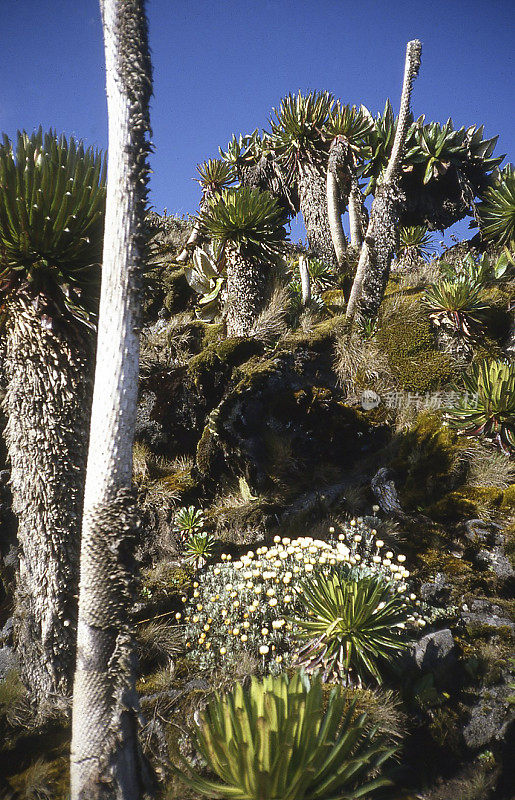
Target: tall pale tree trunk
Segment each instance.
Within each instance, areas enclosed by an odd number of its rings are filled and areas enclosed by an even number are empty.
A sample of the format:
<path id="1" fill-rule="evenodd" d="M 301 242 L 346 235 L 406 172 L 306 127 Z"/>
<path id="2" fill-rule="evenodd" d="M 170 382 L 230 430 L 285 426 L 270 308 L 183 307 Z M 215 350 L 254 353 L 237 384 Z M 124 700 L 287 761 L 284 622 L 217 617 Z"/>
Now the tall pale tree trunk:
<path id="1" fill-rule="evenodd" d="M 421 43 L 417 40 L 412 40 L 407 45 L 401 104 L 394 143 L 384 178 L 376 193 L 372 206 L 369 224 L 361 251 L 356 274 L 346 312 L 347 320 L 353 320 L 359 305 L 360 314 L 371 317 L 376 316 L 383 298 L 389 275 L 391 262 L 397 249 L 398 225 L 404 199 L 398 185 L 397 179 L 410 120 L 410 102 L 413 83 L 420 67 Z"/>
<path id="2" fill-rule="evenodd" d="M 351 247 L 358 251 L 362 248 L 364 229 L 366 230 L 367 224 L 364 225 L 365 211 L 363 200 L 363 196 L 359 188 L 358 181 L 354 176 L 352 179 L 348 205 L 349 219 L 350 241 Z"/>
<path id="3" fill-rule="evenodd" d="M 328 215 L 331 237 L 339 269 L 343 271 L 346 266 L 346 254 L 347 244 L 342 223 L 341 214 L 347 204 L 350 186 L 350 178 L 348 166 L 348 148 L 342 140 L 342 137 L 335 137 L 330 147 L 326 179 L 326 190 Z"/>
<path id="4" fill-rule="evenodd" d="M 18 518 L 19 564 L 15 596 L 15 639 L 23 678 L 40 721 L 71 694 L 75 657 L 80 532 L 90 409 L 92 344 L 69 325 L 46 327 L 31 303 L 20 300 L 11 310 L 6 332 L 6 354 L 4 367 L 8 383 L 4 404 L 8 421 L 5 432 L 11 467 L 11 486 L 14 510 Z"/>
<path id="5" fill-rule="evenodd" d="M 321 167 L 309 161 L 301 161 L 298 165 L 298 181 L 300 209 L 304 220 L 309 246 L 317 258 L 334 267 L 338 265 L 333 245 L 327 207 L 326 182 L 326 176 Z"/>
<path id="6" fill-rule="evenodd" d="M 299 272 L 301 280 L 301 289 L 302 305 L 307 306 L 311 300 L 311 284 L 307 258 L 302 254 L 299 258 Z"/>
<path id="7" fill-rule="evenodd" d="M 108 181 L 97 355 L 83 518 L 77 652 L 73 708 L 71 760 L 71 800 L 141 800 L 148 775 L 138 742 L 138 705 L 129 614 L 135 570 L 133 554 L 137 527 L 135 500 L 131 491 L 132 449 L 136 409 L 139 353 L 140 283 L 144 246 L 143 237 L 148 175 L 149 100 L 151 93 L 151 68 L 144 0 L 101 0 L 105 47 L 109 129 Z"/>

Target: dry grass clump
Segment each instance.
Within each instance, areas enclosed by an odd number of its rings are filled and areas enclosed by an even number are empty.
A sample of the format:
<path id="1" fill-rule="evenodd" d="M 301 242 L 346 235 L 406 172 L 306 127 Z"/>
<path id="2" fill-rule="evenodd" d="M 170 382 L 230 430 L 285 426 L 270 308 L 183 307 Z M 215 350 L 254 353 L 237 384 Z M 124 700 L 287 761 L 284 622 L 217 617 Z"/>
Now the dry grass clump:
<path id="1" fill-rule="evenodd" d="M 346 334 L 338 337 L 336 342 L 334 368 L 340 384 L 349 402 L 358 402 L 365 388 L 371 388 L 380 395 L 384 392 L 390 391 L 394 383 L 386 354 L 380 350 L 374 338 L 365 339 L 356 335 L 350 336 Z"/>
<path id="2" fill-rule="evenodd" d="M 173 658 L 181 653 L 184 645 L 182 629 L 167 622 L 154 620 L 149 623 L 138 625 L 136 637 L 139 665 L 141 670 L 145 672 L 169 665 Z"/>
<path id="3" fill-rule="evenodd" d="M 407 719 L 406 715 L 402 710 L 402 701 L 397 693 L 389 689 L 376 689 L 347 687 L 343 690 L 348 696 L 349 702 L 356 701 L 356 714 L 366 713 L 370 724 L 378 727 L 378 731 L 387 739 L 391 745 L 398 745 L 404 737 L 406 731 Z"/>
<path id="4" fill-rule="evenodd" d="M 151 481 L 165 477 L 177 471 L 189 471 L 193 465 L 193 459 L 187 456 L 175 459 L 173 461 L 161 456 L 154 454 L 146 443 L 135 441 L 133 449 L 133 479 L 136 484 L 141 486 Z"/>
<path id="5" fill-rule="evenodd" d="M 26 732 L 34 727 L 35 722 L 27 691 L 21 681 L 18 671 L 14 669 L 8 672 L 0 683 L 0 740 L 6 743 L 11 740 L 16 739 L 19 734 Z"/>
<path id="6" fill-rule="evenodd" d="M 429 261 L 419 260 L 411 269 L 399 271 L 397 274 L 399 275 L 398 287 L 400 291 L 416 288 L 423 287 L 435 282 L 441 277 L 439 267 L 438 259 L 434 258 Z"/>
<path id="7" fill-rule="evenodd" d="M 167 343 L 168 351 L 176 366 L 181 365 L 186 363 L 191 355 L 192 334 L 191 323 L 195 318 L 193 313 L 189 312 L 185 312 L 173 315 L 168 324 L 167 331 Z"/>
<path id="8" fill-rule="evenodd" d="M 58 791 L 58 787 L 61 782 L 57 765 L 53 762 L 48 762 L 39 757 L 35 762 L 30 765 L 21 775 L 16 777 L 12 782 L 13 788 L 17 791 L 13 796 L 18 800 L 55 800 L 64 796 Z M 61 769 L 65 770 L 65 764 L 62 762 Z"/>
<path id="9" fill-rule="evenodd" d="M 448 800 L 448 798 L 455 798 L 461 800 L 486 800 L 494 796 L 492 795 L 498 780 L 498 774 L 496 770 L 487 773 L 482 765 L 476 763 L 471 765 L 467 765 L 458 777 L 453 778 L 424 796 L 429 800 Z"/>
<path id="10" fill-rule="evenodd" d="M 276 285 L 273 290 L 268 304 L 260 314 L 257 319 L 252 330 L 252 336 L 268 345 L 272 345 L 276 343 L 282 335 L 286 333 L 288 329 L 287 318 L 289 311 L 289 296 L 287 288 L 281 285 Z"/>
<path id="11" fill-rule="evenodd" d="M 193 335 L 191 324 L 195 319 L 194 315 L 190 312 L 184 312 L 175 315 L 168 321 L 162 321 L 158 323 L 158 327 L 151 332 L 146 329 L 141 338 L 140 361 L 140 370 L 143 377 L 155 370 L 181 366 L 187 362 L 191 354 Z"/>
<path id="12" fill-rule="evenodd" d="M 510 456 L 499 451 L 484 441 L 476 440 L 465 452 L 469 466 L 467 485 L 474 487 L 489 487 L 501 489 L 505 489 L 515 482 L 515 461 Z"/>

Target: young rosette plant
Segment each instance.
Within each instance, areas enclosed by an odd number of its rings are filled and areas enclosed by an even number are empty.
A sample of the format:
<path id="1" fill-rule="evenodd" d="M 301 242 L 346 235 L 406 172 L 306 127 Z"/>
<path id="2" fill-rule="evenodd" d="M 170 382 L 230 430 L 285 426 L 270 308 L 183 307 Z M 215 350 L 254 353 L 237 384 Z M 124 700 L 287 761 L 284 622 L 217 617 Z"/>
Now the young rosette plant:
<path id="1" fill-rule="evenodd" d="M 484 436 L 493 440 L 505 452 L 513 452 L 515 448 L 515 363 L 501 360 L 490 361 L 486 360 L 472 366 L 470 374 L 464 376 L 466 394 L 457 407 L 446 409 L 447 422 L 450 426 L 469 436 Z"/>
<path id="2" fill-rule="evenodd" d="M 410 613 L 406 600 L 397 593 L 395 586 L 381 575 L 362 568 L 351 568 L 342 564 L 331 568 L 328 572 L 317 570 L 307 582 L 303 583 L 300 590 L 301 614 L 293 621 L 299 632 L 298 637 L 307 642 L 298 652 L 299 663 L 311 671 L 322 669 L 324 678 L 343 679 L 347 682 L 356 681 L 360 684 L 370 678 L 382 683 L 380 666 L 397 655 L 408 643 L 404 634 Z"/>
<path id="3" fill-rule="evenodd" d="M 508 164 L 498 175 L 493 185 L 486 190 L 483 201 L 477 206 L 481 235 L 485 240 L 499 246 L 505 246 L 512 249 L 515 247 L 515 170 L 512 164 Z"/>
<path id="4" fill-rule="evenodd" d="M 417 226 L 406 226 L 400 227 L 399 232 L 398 261 L 400 266 L 409 268 L 414 266 L 421 260 L 428 260 L 436 249 L 433 243 L 433 239 L 426 226 L 421 225 Z"/>
<path id="5" fill-rule="evenodd" d="M 197 165 L 197 170 L 201 179 L 197 179 L 202 189 L 204 195 L 209 196 L 220 192 L 232 184 L 236 178 L 233 167 L 230 163 L 221 159 L 210 159 Z"/>
<path id="6" fill-rule="evenodd" d="M 200 295 L 196 311 L 197 317 L 204 322 L 212 322 L 220 315 L 222 310 L 221 297 L 226 278 L 223 269 L 217 262 L 210 247 L 202 248 L 198 247 L 193 251 L 192 265 L 184 268 L 186 280 L 196 293 Z"/>
<path id="7" fill-rule="evenodd" d="M 207 797 L 240 800 L 353 800 L 370 796 L 375 790 L 392 782 L 378 775 L 381 767 L 396 752 L 369 721 L 365 713 L 357 715 L 355 703 L 349 703 L 341 687 L 335 687 L 325 703 L 320 676 L 315 676 L 310 680 L 305 674 L 297 672 L 290 678 L 285 674 L 259 680 L 253 677 L 248 690 L 238 684 L 226 695 L 216 694 L 198 717 L 198 726 L 192 736 L 195 747 L 219 780 L 213 780 L 199 775 L 192 764 L 182 759 L 180 767 L 174 767 L 184 783 L 195 791 Z"/>
<path id="8" fill-rule="evenodd" d="M 187 540 L 191 536 L 198 533 L 202 530 L 204 523 L 204 519 L 203 512 L 193 506 L 179 508 L 175 513 L 173 525 L 174 530 L 178 533 L 183 541 Z"/>
<path id="9" fill-rule="evenodd" d="M 451 328 L 465 336 L 471 336 L 471 323 L 480 324 L 484 314 L 488 307 L 481 299 L 482 287 L 464 275 L 459 275 L 454 280 L 441 279 L 438 283 L 430 285 L 426 290 L 423 301 L 430 312 L 430 317 L 435 325 Z"/>
<path id="10" fill-rule="evenodd" d="M 214 547 L 216 539 L 213 535 L 201 532 L 196 533 L 191 533 L 185 544 L 185 560 L 192 563 L 198 569 L 205 564 L 213 554 Z"/>
<path id="11" fill-rule="evenodd" d="M 243 187 L 236 190 L 225 190 L 209 200 L 206 210 L 202 211 L 199 218 L 200 231 L 212 240 L 215 253 L 225 260 L 227 278 L 226 289 L 227 302 L 226 307 L 227 333 L 232 336 L 248 336 L 266 300 L 268 275 L 271 267 L 285 250 L 285 227 L 287 216 L 274 197 L 269 193 Z"/>

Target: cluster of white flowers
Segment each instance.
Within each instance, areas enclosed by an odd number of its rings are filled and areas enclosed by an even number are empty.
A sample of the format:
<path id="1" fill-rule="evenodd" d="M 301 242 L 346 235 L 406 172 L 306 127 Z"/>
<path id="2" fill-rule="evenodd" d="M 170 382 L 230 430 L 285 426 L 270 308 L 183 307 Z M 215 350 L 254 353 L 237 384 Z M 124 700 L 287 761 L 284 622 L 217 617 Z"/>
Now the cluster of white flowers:
<path id="1" fill-rule="evenodd" d="M 330 528 L 331 540 L 327 542 L 309 537 L 289 538 L 276 536 L 272 545 L 250 550 L 236 561 L 228 554 L 222 554 L 220 563 L 210 566 L 203 572 L 201 582 L 195 582 L 192 598 L 183 597 L 184 612 L 176 614 L 178 622 L 185 625 L 186 646 L 201 667 L 210 668 L 224 659 L 236 657 L 245 649 L 258 658 L 264 670 L 275 672 L 288 663 L 294 649 L 294 631 L 291 619 L 302 610 L 301 585 L 316 568 L 329 568 L 340 563 L 354 567 L 361 574 L 381 572 L 414 610 L 408 621 L 417 624 L 424 624 L 415 608 L 419 601 L 413 593 L 407 595 L 409 572 L 404 566 L 405 558 L 402 554 L 395 556 L 360 518 L 343 526 L 339 534 Z"/>

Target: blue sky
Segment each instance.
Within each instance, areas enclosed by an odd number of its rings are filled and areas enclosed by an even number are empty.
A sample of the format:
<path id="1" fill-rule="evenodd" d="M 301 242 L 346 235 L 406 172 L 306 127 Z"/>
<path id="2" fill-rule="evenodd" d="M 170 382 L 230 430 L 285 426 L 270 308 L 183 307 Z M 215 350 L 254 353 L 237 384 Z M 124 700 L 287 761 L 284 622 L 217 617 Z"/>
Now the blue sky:
<path id="1" fill-rule="evenodd" d="M 155 209 L 183 214 L 195 212 L 200 195 L 194 179 L 196 163 L 218 155 L 218 145 L 225 146 L 231 135 L 265 127 L 272 108 L 290 91 L 327 88 L 346 103 L 363 103 L 374 113 L 382 109 L 388 95 L 397 109 L 401 85 L 406 41 L 418 37 L 423 43 L 422 64 L 413 95 L 413 113 L 444 122 L 450 115 L 457 126 L 484 123 L 486 136 L 499 135 L 497 150 L 515 162 L 513 42 L 514 38 L 515 6 L 511 0 L 359 0 L 353 3 L 341 0 L 147 0 L 154 69 L 154 95 L 151 112 L 155 148 L 150 198 Z M 97 0 L 0 0 L 0 129 L 13 138 L 18 128 L 52 127 L 103 148 L 107 147 L 107 116 L 104 85 L 104 55 Z M 292 229 L 293 239 L 303 235 L 298 223 Z"/>

